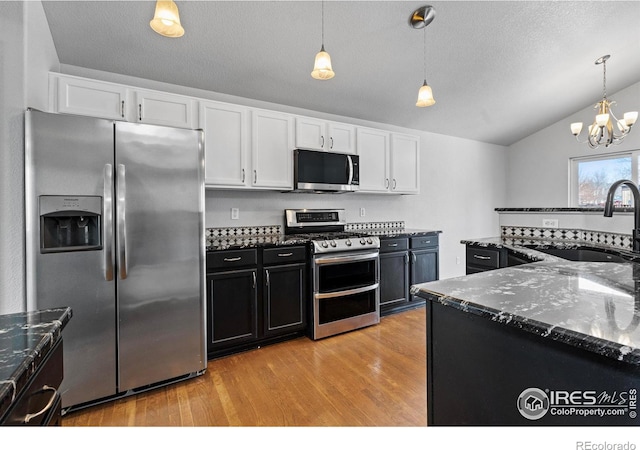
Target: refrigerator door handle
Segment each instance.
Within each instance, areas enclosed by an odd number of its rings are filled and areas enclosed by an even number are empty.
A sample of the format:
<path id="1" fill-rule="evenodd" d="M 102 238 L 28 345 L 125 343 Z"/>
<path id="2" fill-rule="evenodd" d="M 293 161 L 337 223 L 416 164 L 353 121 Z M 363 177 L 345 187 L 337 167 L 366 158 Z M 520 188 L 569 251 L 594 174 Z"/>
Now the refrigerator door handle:
<path id="1" fill-rule="evenodd" d="M 103 186 L 104 216 L 103 221 L 104 225 L 103 262 L 104 276 L 106 281 L 113 281 L 113 216 L 113 168 L 111 164 L 105 164 L 104 168 L 103 179 L 104 179 Z"/>
<path id="2" fill-rule="evenodd" d="M 126 231 L 126 178 L 125 165 L 119 163 L 118 167 L 117 178 L 117 242 L 118 268 L 121 279 L 126 279 L 128 275 L 127 244 Z"/>

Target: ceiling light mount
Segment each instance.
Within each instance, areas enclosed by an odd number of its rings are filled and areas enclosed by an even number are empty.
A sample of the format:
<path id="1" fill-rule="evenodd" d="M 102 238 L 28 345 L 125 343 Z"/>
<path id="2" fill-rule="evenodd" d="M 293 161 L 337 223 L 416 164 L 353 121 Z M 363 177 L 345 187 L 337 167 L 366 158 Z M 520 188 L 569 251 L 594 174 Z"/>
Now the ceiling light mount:
<path id="1" fill-rule="evenodd" d="M 425 5 L 415 10 L 409 18 L 409 25 L 415 29 L 423 29 L 423 35 L 424 41 L 423 45 L 424 57 L 424 80 L 423 84 L 419 90 L 418 99 L 416 103 L 416 107 L 425 107 L 430 106 L 436 103 L 431 88 L 427 83 L 426 78 L 426 27 L 435 19 L 435 9 L 429 5 Z"/>
<path id="2" fill-rule="evenodd" d="M 618 144 L 626 137 L 637 120 L 638 112 L 632 111 L 624 113 L 623 119 L 617 119 L 611 108 L 616 102 L 608 100 L 606 89 L 606 63 L 611 55 L 605 55 L 595 60 L 595 65 L 603 65 L 603 93 L 602 100 L 593 107 L 598 110 L 594 122 L 589 126 L 586 141 L 580 141 L 579 136 L 583 126 L 583 122 L 571 123 L 570 129 L 572 133 L 580 143 L 586 143 L 590 148 L 594 149 L 604 144 L 607 147 Z M 617 133 L 613 126 L 614 121 L 620 133 Z"/>
<path id="3" fill-rule="evenodd" d="M 430 24 L 434 20 L 435 16 L 435 9 L 429 5 L 425 5 L 415 10 L 409 18 L 409 22 L 410 26 L 416 29 L 420 29 L 424 28 Z"/>

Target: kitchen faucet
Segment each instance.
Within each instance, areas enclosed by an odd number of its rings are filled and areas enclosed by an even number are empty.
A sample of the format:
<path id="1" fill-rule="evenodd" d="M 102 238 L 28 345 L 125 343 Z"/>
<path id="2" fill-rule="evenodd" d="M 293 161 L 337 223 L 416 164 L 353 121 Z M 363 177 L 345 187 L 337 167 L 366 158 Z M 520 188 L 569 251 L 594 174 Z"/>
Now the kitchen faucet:
<path id="1" fill-rule="evenodd" d="M 604 217 L 612 217 L 614 205 L 613 204 L 614 193 L 620 185 L 627 185 L 630 189 L 634 198 L 634 228 L 632 232 L 632 248 L 634 252 L 640 252 L 640 191 L 634 182 L 630 180 L 622 179 L 624 180 L 619 180 L 613 183 L 609 189 L 604 209 Z"/>

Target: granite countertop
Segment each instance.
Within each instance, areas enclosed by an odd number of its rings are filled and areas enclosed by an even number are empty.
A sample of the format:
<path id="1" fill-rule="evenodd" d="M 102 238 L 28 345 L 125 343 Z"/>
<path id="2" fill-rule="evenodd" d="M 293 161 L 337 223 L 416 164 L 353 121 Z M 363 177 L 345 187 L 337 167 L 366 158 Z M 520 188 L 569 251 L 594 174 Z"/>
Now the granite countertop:
<path id="1" fill-rule="evenodd" d="M 70 319 L 72 314 L 71 309 L 67 307 L 4 315 L 0 315 L 0 417 L 2 417 L 9 408 L 17 395 L 26 385 L 32 376 L 38 369 L 46 356 L 61 336 L 61 332 Z"/>
<path id="2" fill-rule="evenodd" d="M 525 264 L 412 286 L 412 293 L 426 299 L 517 328 L 640 367 L 640 264 L 633 262 L 574 262 L 508 243 L 499 238 L 463 241 L 463 242 L 514 250 L 528 256 L 532 263 Z"/>

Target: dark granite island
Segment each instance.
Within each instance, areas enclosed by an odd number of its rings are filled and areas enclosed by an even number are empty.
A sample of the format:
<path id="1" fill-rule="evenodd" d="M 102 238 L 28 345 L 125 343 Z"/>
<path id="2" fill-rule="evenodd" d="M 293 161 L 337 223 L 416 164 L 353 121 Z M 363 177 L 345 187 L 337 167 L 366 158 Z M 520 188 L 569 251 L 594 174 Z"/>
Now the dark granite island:
<path id="1" fill-rule="evenodd" d="M 549 257 L 549 260 L 412 286 L 412 293 L 427 299 L 427 405 L 428 425 L 640 425 L 637 415 L 640 384 L 640 289 L 634 277 L 634 263 L 573 262 Z"/>
<path id="2" fill-rule="evenodd" d="M 71 308 L 51 309 L 4 315 L 0 315 L 0 425 L 59 425 L 61 416 L 59 387 L 63 377 L 61 332 L 71 318 Z"/>

